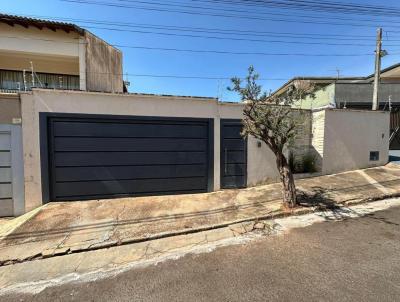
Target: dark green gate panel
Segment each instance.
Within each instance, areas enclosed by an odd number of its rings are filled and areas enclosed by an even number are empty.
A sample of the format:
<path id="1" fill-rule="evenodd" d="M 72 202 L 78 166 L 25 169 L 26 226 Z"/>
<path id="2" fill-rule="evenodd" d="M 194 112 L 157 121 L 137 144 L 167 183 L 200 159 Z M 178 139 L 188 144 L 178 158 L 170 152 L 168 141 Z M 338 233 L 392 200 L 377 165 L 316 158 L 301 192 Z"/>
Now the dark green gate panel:
<path id="1" fill-rule="evenodd" d="M 76 200 L 133 196 L 206 192 L 212 190 L 212 153 L 213 147 L 211 134 L 213 125 L 212 120 L 204 119 L 169 118 L 147 117 L 125 117 L 111 116 L 50 114 L 47 118 L 47 131 L 49 174 L 49 197 L 50 201 L 67 200 Z"/>
<path id="2" fill-rule="evenodd" d="M 247 140 L 240 135 L 242 128 L 241 120 L 229 119 L 222 119 L 220 124 L 221 138 L 221 160 L 220 158 L 221 166 L 220 170 L 221 176 L 221 188 L 244 188 L 247 184 Z"/>

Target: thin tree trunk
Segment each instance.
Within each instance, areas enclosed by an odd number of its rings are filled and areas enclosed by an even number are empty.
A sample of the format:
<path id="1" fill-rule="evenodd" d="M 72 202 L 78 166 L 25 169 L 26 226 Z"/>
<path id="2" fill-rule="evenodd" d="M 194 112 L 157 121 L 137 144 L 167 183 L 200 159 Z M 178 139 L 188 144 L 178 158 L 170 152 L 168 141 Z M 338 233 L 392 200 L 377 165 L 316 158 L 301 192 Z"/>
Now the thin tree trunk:
<path id="1" fill-rule="evenodd" d="M 285 157 L 282 153 L 276 154 L 276 159 L 277 167 L 279 171 L 282 184 L 282 192 L 283 202 L 284 206 L 288 208 L 294 208 L 297 204 L 296 191 L 295 184 L 292 172 L 287 161 Z"/>

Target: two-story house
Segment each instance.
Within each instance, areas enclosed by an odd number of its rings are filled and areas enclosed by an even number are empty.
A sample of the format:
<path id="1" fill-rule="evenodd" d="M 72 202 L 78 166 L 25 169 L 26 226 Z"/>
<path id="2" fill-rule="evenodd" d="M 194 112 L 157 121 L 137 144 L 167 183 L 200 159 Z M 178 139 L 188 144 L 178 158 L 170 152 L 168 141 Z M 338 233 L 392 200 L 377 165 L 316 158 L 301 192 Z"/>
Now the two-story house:
<path id="1" fill-rule="evenodd" d="M 29 90 L 33 87 L 54 89 L 81 90 L 107 92 L 123 92 L 122 67 L 122 52 L 88 31 L 74 24 L 35 19 L 9 15 L 0 14 L 0 91 L 12 92 Z"/>
<path id="2" fill-rule="evenodd" d="M 125 91 L 123 82 L 122 69 L 122 52 L 85 29 L 73 24 L 43 20 L 0 14 L 0 216 L 17 215 L 22 214 L 25 210 L 20 206 L 24 201 L 22 134 L 23 116 L 21 95 L 32 93 L 32 88 L 40 88 L 46 91 L 71 92 L 72 90 L 114 93 L 121 93 Z"/>

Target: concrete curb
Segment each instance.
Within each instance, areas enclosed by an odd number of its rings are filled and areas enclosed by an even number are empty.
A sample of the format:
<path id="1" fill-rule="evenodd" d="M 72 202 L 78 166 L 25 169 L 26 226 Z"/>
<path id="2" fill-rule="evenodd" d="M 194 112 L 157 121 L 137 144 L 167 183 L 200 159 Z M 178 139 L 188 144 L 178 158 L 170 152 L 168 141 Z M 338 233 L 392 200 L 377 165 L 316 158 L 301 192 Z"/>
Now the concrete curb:
<path id="1" fill-rule="evenodd" d="M 389 194 L 361 199 L 350 200 L 340 204 L 337 204 L 332 207 L 318 207 L 318 206 L 298 208 L 286 212 L 282 210 L 270 213 L 270 214 L 259 216 L 254 216 L 242 219 L 234 220 L 228 222 L 200 227 L 168 232 L 160 233 L 143 238 L 134 238 L 117 241 L 113 241 L 99 244 L 88 247 L 75 249 L 72 250 L 69 248 L 50 254 L 45 254 L 41 253 L 24 259 L 19 259 L 7 260 L 0 262 L 0 267 L 20 263 L 36 260 L 44 259 L 66 255 L 80 253 L 119 246 L 140 243 L 176 236 L 192 234 L 228 227 L 237 224 L 249 222 L 256 222 L 262 220 L 269 220 L 293 216 L 298 216 L 312 213 L 327 209 L 343 208 L 347 206 L 361 204 L 389 198 L 400 197 L 400 193 L 392 193 L 394 194 Z M 36 211 L 32 216 L 36 215 L 40 211 Z"/>

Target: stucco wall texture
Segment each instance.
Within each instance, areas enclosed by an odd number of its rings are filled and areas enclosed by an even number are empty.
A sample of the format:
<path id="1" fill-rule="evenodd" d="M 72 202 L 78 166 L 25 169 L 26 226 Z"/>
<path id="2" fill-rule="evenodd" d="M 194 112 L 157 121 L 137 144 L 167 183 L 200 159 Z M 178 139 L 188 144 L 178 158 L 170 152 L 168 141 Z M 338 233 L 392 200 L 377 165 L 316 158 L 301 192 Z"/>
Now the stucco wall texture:
<path id="1" fill-rule="evenodd" d="M 21 111 L 20 100 L 18 94 L 10 93 L 0 93 L 0 124 L 12 124 L 14 118 L 21 118 Z"/>
<path id="2" fill-rule="evenodd" d="M 21 100 L 25 179 L 26 212 L 42 204 L 42 190 L 40 150 L 39 112 L 70 113 L 120 115 L 206 118 L 214 118 L 214 190 L 220 190 L 220 119 L 226 118 L 237 119 L 242 118 L 243 104 L 235 103 L 220 103 L 217 99 L 168 96 L 122 94 L 114 94 L 74 91 L 55 91 L 35 89 L 31 92 L 21 94 Z M 325 123 L 320 127 L 324 127 L 323 172 L 329 173 L 386 164 L 388 155 L 389 115 L 381 112 L 347 111 L 334 111 L 326 110 Z M 273 153 L 263 144 L 259 145 L 255 138 L 249 137 L 248 142 L 248 165 L 247 170 L 248 186 L 277 180 L 278 176 Z M 302 149 L 313 148 L 312 129 L 309 121 L 305 130 L 299 140 L 303 142 Z M 380 161 L 369 162 L 369 150 L 380 151 Z M 381 140 L 382 132 L 384 136 Z"/>
<path id="3" fill-rule="evenodd" d="M 151 116 L 177 117 L 214 118 L 214 190 L 220 190 L 220 118 L 242 119 L 242 104 L 220 103 L 215 99 L 165 96 L 109 94 L 104 93 L 53 91 L 36 89 L 32 92 L 21 94 L 21 103 L 23 124 L 23 140 L 24 154 L 26 210 L 28 211 L 42 204 L 39 123 L 39 112 L 77 113 L 92 114 Z M 278 176 L 275 166 L 275 159 L 271 151 L 265 146 L 258 147 L 257 141 L 253 138 L 248 138 L 248 186 L 274 179 Z"/>
<path id="4" fill-rule="evenodd" d="M 322 173 L 329 174 L 357 169 L 383 165 L 388 162 L 389 140 L 389 122 L 390 116 L 389 112 L 352 110 L 329 109 L 325 111 L 323 158 Z M 379 151 L 379 160 L 375 161 L 370 160 L 370 151 Z"/>

